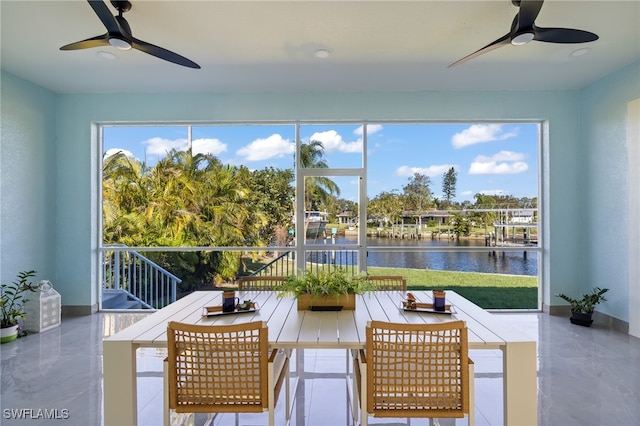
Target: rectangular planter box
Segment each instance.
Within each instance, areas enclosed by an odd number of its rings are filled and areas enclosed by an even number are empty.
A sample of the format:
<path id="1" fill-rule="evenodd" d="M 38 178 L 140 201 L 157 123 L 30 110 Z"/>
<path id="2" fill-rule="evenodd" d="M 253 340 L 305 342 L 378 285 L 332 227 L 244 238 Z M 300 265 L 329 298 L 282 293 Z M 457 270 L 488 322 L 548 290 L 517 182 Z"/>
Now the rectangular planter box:
<path id="1" fill-rule="evenodd" d="M 307 294 L 303 294 L 298 297 L 298 310 L 309 310 L 313 307 L 326 308 L 341 306 L 345 310 L 355 310 L 355 302 L 356 298 L 354 294 L 350 294 L 337 296 L 320 296 Z"/>

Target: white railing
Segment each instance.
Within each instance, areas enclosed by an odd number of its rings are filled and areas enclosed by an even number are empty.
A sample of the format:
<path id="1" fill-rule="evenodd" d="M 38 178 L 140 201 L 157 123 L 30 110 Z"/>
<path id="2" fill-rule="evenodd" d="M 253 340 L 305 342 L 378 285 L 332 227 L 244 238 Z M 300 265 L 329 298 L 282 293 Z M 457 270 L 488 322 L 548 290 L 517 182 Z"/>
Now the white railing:
<path id="1" fill-rule="evenodd" d="M 124 245 L 105 245 L 102 255 L 103 275 L 102 290 L 108 290 L 125 292 L 129 299 L 139 302 L 141 307 L 148 309 L 159 309 L 176 301 L 176 292 L 177 286 L 182 280 L 142 255 Z"/>

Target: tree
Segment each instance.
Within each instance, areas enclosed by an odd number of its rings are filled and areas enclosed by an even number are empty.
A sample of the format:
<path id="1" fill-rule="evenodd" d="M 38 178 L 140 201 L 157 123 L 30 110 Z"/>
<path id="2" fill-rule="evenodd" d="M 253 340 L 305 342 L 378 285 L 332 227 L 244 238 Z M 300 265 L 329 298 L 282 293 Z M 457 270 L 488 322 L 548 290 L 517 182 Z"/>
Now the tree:
<path id="1" fill-rule="evenodd" d="M 430 187 L 430 179 L 428 176 L 416 173 L 409 179 L 409 183 L 403 187 L 404 194 L 406 198 L 407 204 L 406 208 L 409 210 L 413 210 L 418 216 L 419 224 L 422 225 L 422 217 L 421 213 L 427 209 L 432 204 L 432 195 Z"/>
<path id="2" fill-rule="evenodd" d="M 475 200 L 475 207 L 479 209 L 490 209 L 494 208 L 495 203 L 495 199 L 493 196 L 480 193 L 476 193 L 474 196 Z M 496 212 L 487 211 L 481 213 L 481 219 L 485 229 L 485 234 L 488 234 L 488 229 L 490 225 L 497 220 L 497 216 Z"/>
<path id="3" fill-rule="evenodd" d="M 398 223 L 402 216 L 403 196 L 394 191 L 388 192 L 384 191 L 379 194 L 373 199 L 368 202 L 368 214 L 373 217 L 376 217 L 381 223 L 379 224 L 390 222 L 394 224 Z"/>
<path id="4" fill-rule="evenodd" d="M 260 239 L 266 242 L 272 242 L 281 232 L 283 228 L 286 236 L 286 230 L 292 227 L 292 220 L 291 213 L 293 209 L 295 190 L 291 184 L 294 179 L 293 169 L 289 169 L 281 170 L 270 167 L 260 170 L 256 170 L 251 173 L 251 204 L 257 210 L 263 213 L 264 217 L 269 218 L 262 226 L 260 230 Z"/>
<path id="5" fill-rule="evenodd" d="M 122 243 L 128 245 L 136 245 L 145 231 L 145 221 L 140 207 L 149 203 L 149 193 L 148 188 L 144 181 L 145 169 L 139 161 L 128 157 L 122 152 L 117 153 L 103 158 L 103 226 L 104 242 L 108 244 L 115 243 Z"/>
<path id="6" fill-rule="evenodd" d="M 331 197 L 340 195 L 340 189 L 337 184 L 327 177 L 317 176 L 319 177 L 309 177 L 305 178 L 304 186 L 305 200 L 305 210 L 319 211 L 322 204 L 326 208 Z M 321 141 L 311 141 L 306 144 L 301 144 L 300 149 L 300 163 L 302 168 L 329 168 L 326 160 L 322 158 L 324 154 L 324 147 Z"/>
<path id="7" fill-rule="evenodd" d="M 225 246 L 264 245 L 260 233 L 267 221 L 262 211 L 252 207 L 251 172 L 245 167 L 224 166 L 217 158 L 207 154 L 195 154 L 173 150 L 152 168 L 147 170 L 140 163 L 121 154 L 105 158 L 103 166 L 104 231 L 105 243 L 120 243 L 132 246 L 166 246 L 170 247 L 191 246 Z M 149 252 L 148 257 L 166 269 L 183 278 L 182 291 L 235 276 L 240 263 L 240 252 L 204 252 Z"/>
<path id="8" fill-rule="evenodd" d="M 470 220 L 465 216 L 459 213 L 454 213 L 449 222 L 452 227 L 452 229 L 457 238 L 461 236 L 467 236 L 470 234 L 471 226 Z"/>
<path id="9" fill-rule="evenodd" d="M 443 194 L 444 194 L 447 205 L 450 205 L 452 200 L 456 196 L 457 173 L 453 166 L 443 175 L 442 188 Z"/>

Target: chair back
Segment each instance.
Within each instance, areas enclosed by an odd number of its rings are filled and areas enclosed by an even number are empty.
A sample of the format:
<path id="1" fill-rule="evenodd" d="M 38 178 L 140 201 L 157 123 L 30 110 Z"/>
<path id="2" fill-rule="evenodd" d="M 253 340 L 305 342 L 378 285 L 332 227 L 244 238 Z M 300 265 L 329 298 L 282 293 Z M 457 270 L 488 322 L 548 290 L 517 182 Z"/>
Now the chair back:
<path id="1" fill-rule="evenodd" d="M 286 281 L 287 279 L 286 277 L 278 276 L 247 276 L 245 277 L 241 277 L 238 283 L 238 289 L 241 291 L 273 291 L 276 286 Z"/>
<path id="2" fill-rule="evenodd" d="M 469 412 L 469 369 L 467 328 L 464 321 L 456 321 L 432 324 L 400 324 L 377 321 L 371 321 L 366 328 L 367 412 L 375 416 L 382 417 L 413 417 L 460 418 Z"/>
<path id="3" fill-rule="evenodd" d="M 407 288 L 407 284 L 405 278 L 401 276 L 391 276 L 369 275 L 366 280 L 373 286 L 375 291 L 396 290 L 405 292 Z"/>
<path id="4" fill-rule="evenodd" d="M 234 412 L 263 412 L 268 406 L 268 364 L 269 360 L 268 345 L 268 333 L 266 323 L 259 321 L 230 325 L 195 325 L 170 322 L 167 329 L 168 349 L 168 367 L 169 407 L 179 413 Z"/>

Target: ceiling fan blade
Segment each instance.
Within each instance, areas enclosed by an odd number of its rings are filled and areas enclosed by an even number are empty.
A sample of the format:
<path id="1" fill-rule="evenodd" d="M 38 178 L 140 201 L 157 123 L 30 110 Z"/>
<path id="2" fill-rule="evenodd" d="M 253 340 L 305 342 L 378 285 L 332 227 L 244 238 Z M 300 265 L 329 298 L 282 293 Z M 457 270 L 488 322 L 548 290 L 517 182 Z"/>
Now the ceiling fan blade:
<path id="1" fill-rule="evenodd" d="M 200 69 L 201 67 L 194 62 L 176 53 L 152 44 L 136 39 L 132 37 L 131 44 L 133 48 L 146 53 L 167 61 L 190 68 Z"/>
<path id="2" fill-rule="evenodd" d="M 106 4 L 100 0 L 87 0 L 94 11 L 107 30 L 106 34 L 63 46 L 60 50 L 73 50 L 90 48 L 104 46 L 113 46 L 125 50 L 132 48 L 173 63 L 190 68 L 200 69 L 201 67 L 194 62 L 180 55 L 160 47 L 137 39 L 133 37 L 129 23 L 122 15 L 131 9 L 131 4 L 128 0 L 116 1 L 111 1 L 118 11 L 118 15 L 114 16 Z"/>
<path id="3" fill-rule="evenodd" d="M 97 47 L 104 46 L 110 46 L 109 41 L 109 36 L 107 32 L 105 34 L 87 39 L 82 41 L 71 43 L 60 48 L 60 50 L 77 50 Z"/>
<path id="4" fill-rule="evenodd" d="M 475 52 L 459 60 L 448 66 L 448 69 L 502 46 L 506 44 L 512 44 L 517 46 L 526 44 L 532 40 L 554 43 L 582 43 L 594 41 L 599 38 L 596 34 L 586 31 L 574 29 L 562 28 L 543 28 L 535 26 L 535 20 L 538 16 L 545 0 L 512 0 L 512 4 L 520 9 L 512 21 L 510 32 L 506 35 Z"/>
<path id="5" fill-rule="evenodd" d="M 469 55 L 468 55 L 449 65 L 447 68 L 450 68 L 468 61 L 477 57 L 481 55 L 489 52 L 510 43 L 510 34 L 507 34 L 502 37 Z"/>
<path id="6" fill-rule="evenodd" d="M 541 9 L 544 2 L 543 0 L 521 0 L 519 10 L 517 17 L 518 17 L 518 30 L 529 29 L 533 29 L 534 22 L 538 15 Z"/>
<path id="7" fill-rule="evenodd" d="M 598 35 L 587 31 L 575 29 L 561 28 L 543 28 L 537 27 L 535 30 L 534 40 L 553 43 L 583 43 L 595 41 L 599 39 Z"/>
<path id="8" fill-rule="evenodd" d="M 114 16 L 106 4 L 101 0 L 88 0 L 88 2 L 94 11 L 109 33 L 119 33 L 120 29 L 116 21 Z"/>

